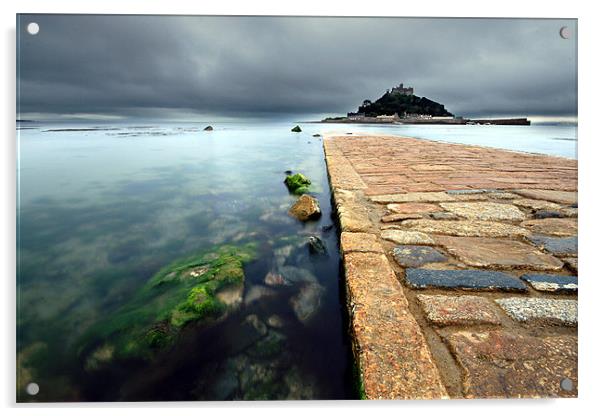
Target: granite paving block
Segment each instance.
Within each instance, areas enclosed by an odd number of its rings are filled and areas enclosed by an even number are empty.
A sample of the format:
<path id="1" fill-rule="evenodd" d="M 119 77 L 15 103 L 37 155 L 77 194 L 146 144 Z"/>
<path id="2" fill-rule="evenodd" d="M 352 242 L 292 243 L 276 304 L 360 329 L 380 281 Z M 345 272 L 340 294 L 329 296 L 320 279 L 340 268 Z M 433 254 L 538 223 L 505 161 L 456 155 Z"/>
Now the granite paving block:
<path id="1" fill-rule="evenodd" d="M 543 219 L 538 219 L 523 221 L 520 226 L 528 229 L 534 233 L 557 236 L 572 236 L 577 235 L 577 220 L 574 218 L 545 218 Z"/>
<path id="2" fill-rule="evenodd" d="M 527 216 L 515 206 L 510 204 L 505 204 L 490 202 L 451 202 L 449 203 L 440 203 L 441 207 L 444 209 L 467 219 L 491 221 L 502 221 L 506 220 L 511 221 L 517 221 L 524 220 Z"/>
<path id="3" fill-rule="evenodd" d="M 341 235 L 341 249 L 343 253 L 354 252 L 367 252 L 384 253 L 384 251 L 376 236 L 372 234 L 364 233 L 342 232 Z"/>
<path id="4" fill-rule="evenodd" d="M 545 253 L 530 245 L 519 241 L 496 238 L 466 237 L 456 237 L 436 236 L 437 244 L 443 245 L 447 251 L 468 265 L 478 267 L 490 267 L 510 269 L 520 267 L 541 271 L 554 271 L 562 269 L 563 262 L 554 257 Z"/>
<path id="5" fill-rule="evenodd" d="M 418 267 L 430 263 L 443 262 L 447 261 L 447 257 L 438 250 L 432 247 L 413 245 L 402 245 L 394 248 L 392 252 L 395 259 L 398 264 L 403 267 Z"/>
<path id="6" fill-rule="evenodd" d="M 534 235 L 527 238 L 532 242 L 532 243 L 555 255 L 566 256 L 577 255 L 578 251 L 578 241 L 577 237 L 551 237 L 540 235 Z"/>
<path id="7" fill-rule="evenodd" d="M 397 203 L 387 204 L 387 208 L 390 212 L 398 214 L 423 213 L 441 211 L 441 208 L 434 204 L 426 203 L 413 203 L 410 202 L 406 203 Z"/>
<path id="8" fill-rule="evenodd" d="M 568 257 L 562 259 L 569 269 L 576 273 L 578 273 L 578 258 L 576 257 Z"/>
<path id="9" fill-rule="evenodd" d="M 463 370 L 463 390 L 466 398 L 508 398 L 577 397 L 578 356 L 577 337 L 570 335 L 540 337 L 528 336 L 505 330 L 479 332 L 473 331 L 463 331 L 444 336 L 444 339 Z M 566 378 L 574 384 L 572 389 L 566 390 L 561 387 L 561 383 Z"/>
<path id="10" fill-rule="evenodd" d="M 449 195 L 444 192 L 409 192 L 411 193 L 378 195 L 370 197 L 373 202 L 384 203 L 418 202 L 431 202 L 452 201 L 454 200 L 453 196 Z"/>
<path id="11" fill-rule="evenodd" d="M 518 199 L 511 202 L 516 205 L 522 207 L 529 208 L 535 210 L 555 210 L 561 208 L 561 206 L 555 203 L 541 200 L 524 198 L 526 199 Z"/>
<path id="12" fill-rule="evenodd" d="M 578 280 L 576 276 L 553 275 L 549 274 L 526 274 L 520 277 L 521 279 L 530 283 L 536 290 L 550 292 L 576 292 L 578 289 Z"/>
<path id="13" fill-rule="evenodd" d="M 366 398 L 371 399 L 430 399 L 447 397 L 447 392 L 441 381 L 439 373 L 421 329 L 410 310 L 402 286 L 397 279 L 388 259 L 383 254 L 352 252 L 344 255 L 346 289 L 352 338 L 356 355 L 356 362 L 359 369 Z"/>
<path id="14" fill-rule="evenodd" d="M 385 223 L 398 222 L 410 219 L 418 219 L 422 218 L 422 214 L 388 214 L 390 215 L 386 215 L 381 218 L 381 222 Z"/>
<path id="15" fill-rule="evenodd" d="M 467 220 L 440 220 L 418 219 L 413 219 L 404 221 L 403 226 L 409 229 L 429 233 L 457 236 L 476 237 L 513 237 L 526 236 L 531 233 L 523 228 L 509 224 L 489 221 Z"/>
<path id="16" fill-rule="evenodd" d="M 454 289 L 479 290 L 520 291 L 526 291 L 527 287 L 523 282 L 506 273 L 496 271 L 478 270 L 434 270 L 415 268 L 410 268 L 405 271 L 405 279 L 408 285 L 414 288 L 421 289 L 431 288 Z"/>
<path id="17" fill-rule="evenodd" d="M 529 298 L 523 297 L 497 299 L 496 301 L 504 311 L 514 319 L 520 322 L 528 322 L 538 320 L 551 321 L 572 326 L 577 324 L 577 301 L 568 299 Z"/>
<path id="18" fill-rule="evenodd" d="M 479 194 L 497 192 L 497 190 L 495 189 L 463 189 L 461 190 L 451 190 L 445 191 L 449 194 L 454 195 Z"/>
<path id="19" fill-rule="evenodd" d="M 428 235 L 422 232 L 416 231 L 410 231 L 394 229 L 389 229 L 381 231 L 381 238 L 398 244 L 407 245 L 407 244 L 414 245 L 431 245 L 435 244 L 434 240 Z"/>
<path id="20" fill-rule="evenodd" d="M 495 304 L 483 297 L 467 295 L 456 296 L 434 295 L 418 295 L 417 297 L 426 316 L 429 321 L 437 325 L 463 325 L 486 324 L 496 325 L 501 323 Z"/>
<path id="21" fill-rule="evenodd" d="M 535 199 L 545 200 L 562 204 L 573 204 L 577 203 L 578 197 L 577 192 L 563 191 L 554 190 L 534 189 L 524 189 L 520 190 L 514 190 L 513 192 L 528 198 Z"/>

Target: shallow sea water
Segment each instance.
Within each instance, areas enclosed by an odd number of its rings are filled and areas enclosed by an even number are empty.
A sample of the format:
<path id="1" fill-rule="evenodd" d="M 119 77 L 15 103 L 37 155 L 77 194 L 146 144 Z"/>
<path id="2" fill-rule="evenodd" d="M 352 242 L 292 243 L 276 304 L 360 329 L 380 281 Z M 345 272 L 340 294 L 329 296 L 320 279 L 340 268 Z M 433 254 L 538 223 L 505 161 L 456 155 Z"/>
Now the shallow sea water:
<path id="1" fill-rule="evenodd" d="M 395 134 L 576 157 L 576 127 L 558 126 L 382 126 L 317 124 L 301 123 L 303 133 L 289 132 L 294 123 L 215 123 L 213 132 L 203 132 L 204 123 L 142 123 L 132 124 L 56 124 L 22 123 L 18 132 L 19 142 L 17 344 L 20 377 L 40 384 L 40 393 L 32 398 L 20 394 L 20 400 L 63 401 L 289 399 L 354 399 L 352 366 L 340 272 L 337 231 L 334 225 L 321 137 L 311 137 L 315 133 L 333 131 Z M 175 347 L 152 363 L 121 363 L 98 374 L 86 370 L 76 348 L 77 341 L 88 328 L 120 308 L 163 266 L 197 251 L 224 244 L 235 244 L 241 241 L 255 241 L 259 248 L 260 257 L 245 268 L 245 300 L 254 299 L 213 327 L 191 329 Z M 290 305 L 303 286 L 297 285 L 269 288 L 263 283 L 266 272 L 283 265 L 308 271 L 323 290 L 311 321 L 300 322 Z M 312 193 L 318 198 L 323 214 L 319 220 L 302 224 L 286 214 L 295 199 L 283 185 L 286 170 L 301 172 L 313 180 Z M 241 325 L 252 314 L 264 322 L 275 315 L 284 323 L 278 332 L 285 338 L 284 348 L 267 358 L 252 353 L 257 339 Z M 308 235 L 320 236 L 330 253 L 325 257 L 310 254 L 306 244 Z"/>

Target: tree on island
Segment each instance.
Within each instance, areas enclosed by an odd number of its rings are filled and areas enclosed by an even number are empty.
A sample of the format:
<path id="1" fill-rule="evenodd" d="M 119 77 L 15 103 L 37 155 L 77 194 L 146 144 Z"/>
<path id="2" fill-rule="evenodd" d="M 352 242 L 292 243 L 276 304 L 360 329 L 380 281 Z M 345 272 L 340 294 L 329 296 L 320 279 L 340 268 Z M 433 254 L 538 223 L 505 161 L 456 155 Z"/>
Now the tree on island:
<path id="1" fill-rule="evenodd" d="M 454 115 L 445 109 L 444 105 L 431 100 L 425 97 L 419 97 L 413 94 L 404 94 L 394 90 L 392 91 L 388 90 L 384 95 L 374 102 L 368 100 L 364 100 L 362 105 L 358 109 L 358 113 L 362 113 L 369 117 L 375 117 L 379 115 L 392 115 L 397 114 L 402 117 L 405 114 L 419 114 L 435 116 L 444 116 L 453 117 Z"/>

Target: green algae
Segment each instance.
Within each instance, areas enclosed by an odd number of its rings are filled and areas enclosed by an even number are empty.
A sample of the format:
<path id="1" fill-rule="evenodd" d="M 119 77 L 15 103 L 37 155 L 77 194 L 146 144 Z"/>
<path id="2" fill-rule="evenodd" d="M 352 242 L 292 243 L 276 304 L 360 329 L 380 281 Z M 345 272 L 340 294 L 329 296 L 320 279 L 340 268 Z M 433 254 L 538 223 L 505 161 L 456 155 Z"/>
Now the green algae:
<path id="1" fill-rule="evenodd" d="M 187 325 L 193 323 L 203 325 L 209 324 L 224 316 L 233 306 L 222 302 L 217 296 L 222 290 L 236 288 L 242 292 L 245 277 L 243 265 L 256 257 L 256 248 L 254 242 L 242 246 L 223 245 L 176 261 L 158 271 L 128 302 L 115 312 L 91 327 L 81 339 L 77 349 L 84 360 L 84 369 L 94 370 L 115 359 L 126 359 L 131 358 L 150 359 L 159 351 L 170 347 L 176 342 L 181 331 Z"/>
<path id="2" fill-rule="evenodd" d="M 284 181 L 289 191 L 297 195 L 301 195 L 309 192 L 309 185 L 311 185 L 311 181 L 304 175 L 300 173 L 297 173 L 293 175 L 287 175 Z"/>

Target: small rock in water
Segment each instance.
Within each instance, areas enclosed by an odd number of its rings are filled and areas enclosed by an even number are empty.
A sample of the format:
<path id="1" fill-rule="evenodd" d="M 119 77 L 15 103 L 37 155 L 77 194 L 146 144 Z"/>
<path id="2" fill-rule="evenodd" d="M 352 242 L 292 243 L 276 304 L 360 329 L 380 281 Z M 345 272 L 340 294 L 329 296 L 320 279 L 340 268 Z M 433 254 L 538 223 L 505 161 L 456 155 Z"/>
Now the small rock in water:
<path id="1" fill-rule="evenodd" d="M 268 318 L 267 323 L 270 327 L 277 328 L 281 328 L 284 326 L 284 322 L 280 316 L 276 315 L 272 315 Z"/>
<path id="2" fill-rule="evenodd" d="M 298 126 L 296 126 L 290 130 L 293 132 L 300 132 L 302 131 L 300 127 L 301 126 L 296 125 Z"/>
<path id="3" fill-rule="evenodd" d="M 316 283 L 309 283 L 302 287 L 298 294 L 291 298 L 290 303 L 298 319 L 304 324 L 310 321 L 320 307 L 322 297 L 325 289 L 320 285 Z"/>
<path id="4" fill-rule="evenodd" d="M 287 170 L 283 172 L 287 175 L 292 175 L 293 171 L 291 170 Z"/>
<path id="5" fill-rule="evenodd" d="M 319 134 L 313 134 L 312 137 L 321 137 L 321 135 Z"/>
<path id="6" fill-rule="evenodd" d="M 306 221 L 320 217 L 321 213 L 320 207 L 318 202 L 315 198 L 309 195 L 303 194 L 297 201 L 288 211 L 289 215 L 293 216 L 301 221 Z"/>
<path id="7" fill-rule="evenodd" d="M 324 243 L 319 237 L 315 236 L 310 236 L 308 239 L 308 244 L 310 253 L 320 255 L 328 255 L 327 247 Z"/>
<path id="8" fill-rule="evenodd" d="M 213 131 L 213 127 L 209 125 L 210 126 L 206 126 L 204 129 L 204 131 Z"/>
<path id="9" fill-rule="evenodd" d="M 277 273 L 273 271 L 269 271 L 266 275 L 264 279 L 264 283 L 267 285 L 272 286 L 279 286 L 285 284 L 285 281 L 282 275 Z"/>

